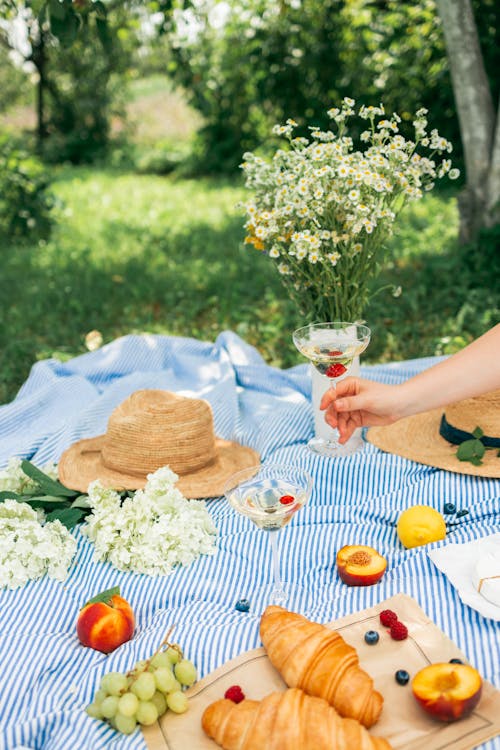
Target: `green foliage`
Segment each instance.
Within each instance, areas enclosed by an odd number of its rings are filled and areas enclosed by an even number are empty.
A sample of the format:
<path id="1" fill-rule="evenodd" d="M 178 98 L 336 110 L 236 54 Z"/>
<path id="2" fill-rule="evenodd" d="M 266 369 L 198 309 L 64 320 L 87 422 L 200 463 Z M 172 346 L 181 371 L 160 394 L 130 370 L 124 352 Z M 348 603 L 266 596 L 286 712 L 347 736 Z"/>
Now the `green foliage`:
<path id="1" fill-rule="evenodd" d="M 13 64 L 4 48 L 0 45 L 0 113 L 3 113 L 17 103 L 29 100 L 30 87 L 26 75 L 18 68 Z"/>
<path id="2" fill-rule="evenodd" d="M 46 514 L 46 519 L 48 522 L 58 520 L 69 529 L 73 528 L 80 521 L 91 511 L 86 495 L 81 495 L 79 491 L 68 489 L 58 481 L 51 478 L 29 461 L 23 460 L 21 464 L 22 471 L 35 482 L 33 488 L 25 489 L 21 494 L 10 491 L 0 492 L 0 502 L 10 499 L 29 504 L 32 508 L 42 509 Z"/>
<path id="3" fill-rule="evenodd" d="M 179 24 L 173 23 L 174 76 L 187 90 L 191 103 L 204 117 L 197 157 L 201 168 L 208 172 L 235 169 L 245 150 L 254 150 L 265 138 L 270 125 L 289 118 L 325 126 L 324 112 L 347 95 L 364 104 L 385 104 L 387 110 L 401 112 L 406 122 L 421 105 L 430 109 L 430 124 L 455 145 L 456 161 L 461 159 L 460 136 L 442 31 L 434 0 L 304 0 L 297 4 L 284 0 L 271 4 L 263 0 L 248 0 L 228 3 L 231 13 L 222 26 L 213 24 L 213 10 L 186 0 L 182 4 L 186 12 L 197 21 L 198 33 L 182 36 Z M 498 94 L 500 84 L 498 4 L 493 0 L 473 0 L 493 94 Z"/>
<path id="4" fill-rule="evenodd" d="M 281 368 L 304 362 L 291 343 L 291 332 L 303 322 L 287 297 L 271 258 L 243 244 L 243 217 L 234 206 L 246 196 L 243 188 L 225 180 L 164 178 L 84 168 L 67 167 L 56 172 L 55 189 L 66 208 L 50 242 L 14 249 L 6 245 L 0 279 L 0 297 L 3 302 L 3 324 L 0 330 L 0 403 L 12 399 L 36 360 L 53 356 L 62 360 L 85 352 L 85 335 L 93 329 L 100 331 L 105 342 L 133 332 L 163 333 L 212 340 L 222 331 L 230 328 L 259 349 L 268 362 Z M 491 277 L 488 285 L 479 286 L 457 249 L 457 210 L 453 195 L 432 193 L 400 215 L 392 248 L 393 266 L 385 268 L 381 282 L 391 287 L 374 297 L 365 315 L 374 335 L 363 362 L 391 361 L 443 353 L 444 341 L 460 340 L 462 347 L 500 319 L 497 281 Z M 392 297 L 393 286 L 402 286 L 402 295 Z"/>
<path id="5" fill-rule="evenodd" d="M 0 237 L 4 243 L 7 238 L 10 243 L 20 240 L 46 239 L 50 234 L 53 220 L 52 216 L 55 200 L 49 189 L 51 180 L 38 161 L 5 138 L 0 138 Z"/>

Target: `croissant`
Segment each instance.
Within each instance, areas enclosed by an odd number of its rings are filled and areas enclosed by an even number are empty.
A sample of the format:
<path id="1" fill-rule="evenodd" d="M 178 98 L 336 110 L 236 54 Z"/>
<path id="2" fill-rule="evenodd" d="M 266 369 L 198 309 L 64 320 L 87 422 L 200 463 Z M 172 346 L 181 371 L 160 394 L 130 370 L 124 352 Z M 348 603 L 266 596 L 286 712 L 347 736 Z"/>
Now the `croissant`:
<path id="1" fill-rule="evenodd" d="M 325 699 L 342 716 L 356 719 L 369 729 L 378 719 L 383 708 L 383 696 L 373 688 L 373 679 L 360 667 L 356 650 L 345 642 L 339 634 L 323 625 L 309 621 L 305 617 L 276 606 L 268 606 L 262 615 L 260 627 L 260 635 L 270 661 L 279 672 L 288 686 L 300 688 L 310 695 Z"/>
<path id="2" fill-rule="evenodd" d="M 308 696 L 300 689 L 289 689 L 281 693 L 276 692 L 267 696 L 260 702 L 246 699 L 238 704 L 226 699 L 221 699 L 208 706 L 202 717 L 202 725 L 204 732 L 226 750 L 312 750 L 391 750 L 391 746 L 385 739 L 372 737 L 360 723 L 352 719 L 344 719 L 324 700 Z"/>

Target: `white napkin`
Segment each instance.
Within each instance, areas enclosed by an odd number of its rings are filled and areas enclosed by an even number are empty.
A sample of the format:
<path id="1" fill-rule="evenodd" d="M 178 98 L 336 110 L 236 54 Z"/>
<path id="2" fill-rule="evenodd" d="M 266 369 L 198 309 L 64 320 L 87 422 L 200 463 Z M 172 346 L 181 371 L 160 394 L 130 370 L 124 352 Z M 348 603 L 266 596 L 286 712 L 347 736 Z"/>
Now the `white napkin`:
<path id="1" fill-rule="evenodd" d="M 476 564 L 480 556 L 498 549 L 500 542 L 500 533 L 496 533 L 471 542 L 460 544 L 451 543 L 428 552 L 428 555 L 433 562 L 448 578 L 452 584 L 457 590 L 462 602 L 474 609 L 485 617 L 500 621 L 500 608 L 486 599 L 473 587 L 473 575 Z"/>

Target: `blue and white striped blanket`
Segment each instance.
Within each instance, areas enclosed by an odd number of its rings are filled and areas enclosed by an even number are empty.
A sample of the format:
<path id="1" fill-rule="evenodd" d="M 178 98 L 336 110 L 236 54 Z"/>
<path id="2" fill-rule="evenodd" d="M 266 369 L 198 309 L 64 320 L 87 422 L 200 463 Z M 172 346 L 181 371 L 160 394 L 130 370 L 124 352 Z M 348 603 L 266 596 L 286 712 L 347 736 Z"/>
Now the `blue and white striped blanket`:
<path id="1" fill-rule="evenodd" d="M 456 590 L 428 558 L 426 549 L 404 550 L 396 539 L 395 522 L 402 509 L 421 502 L 441 510 L 446 501 L 471 511 L 447 539 L 461 543 L 499 531 L 500 481 L 479 479 L 432 469 L 380 451 L 368 444 L 362 452 L 335 461 L 312 454 L 305 445 L 313 430 L 308 369 L 305 364 L 283 371 L 267 366 L 258 353 L 232 332 L 224 332 L 212 343 L 174 337 L 128 336 L 63 364 L 52 359 L 37 363 L 13 403 L 0 407 L 0 467 L 13 455 L 27 457 L 40 465 L 55 459 L 75 440 L 104 433 L 110 411 L 138 388 L 161 388 L 207 399 L 212 405 L 217 434 L 254 447 L 265 462 L 293 463 L 310 471 L 316 480 L 312 498 L 282 533 L 282 570 L 290 595 L 288 607 L 323 623 L 374 604 L 400 591 L 412 596 L 487 679 L 500 688 L 499 626 L 461 603 Z M 106 563 L 92 563 L 92 546 L 77 530 L 78 554 L 64 584 L 45 578 L 16 591 L 0 591 L 0 748 L 59 750 L 145 749 L 140 731 L 128 737 L 119 735 L 102 722 L 90 719 L 82 710 L 91 700 L 104 671 L 126 671 L 136 660 L 149 657 L 175 622 L 175 637 L 198 666 L 201 677 L 237 654 L 260 645 L 258 631 L 259 615 L 268 602 L 272 584 L 271 552 L 266 535 L 237 514 L 221 499 L 207 503 L 218 530 L 218 552 L 160 579 L 118 571 Z M 79 608 L 89 596 L 118 584 L 124 597 L 133 605 L 137 619 L 136 637 L 108 656 L 81 646 L 76 639 L 75 624 Z M 334 565 L 336 549 L 353 542 L 374 545 L 388 560 L 388 571 L 378 586 L 349 588 L 338 581 Z M 363 375 L 385 382 L 398 382 L 433 364 L 434 359 L 422 359 L 397 364 L 362 368 Z M 240 598 L 250 599 L 250 613 L 240 613 L 233 608 Z M 499 738 L 481 746 L 485 750 L 500 750 Z"/>

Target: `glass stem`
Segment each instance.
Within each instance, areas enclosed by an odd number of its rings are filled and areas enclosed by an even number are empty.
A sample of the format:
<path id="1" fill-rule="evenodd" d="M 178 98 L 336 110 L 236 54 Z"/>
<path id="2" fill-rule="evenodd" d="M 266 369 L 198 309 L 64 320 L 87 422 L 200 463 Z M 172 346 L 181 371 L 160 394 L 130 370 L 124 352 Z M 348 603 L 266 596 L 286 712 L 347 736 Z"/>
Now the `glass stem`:
<path id="1" fill-rule="evenodd" d="M 272 594 L 272 599 L 275 604 L 280 605 L 284 603 L 286 599 L 286 593 L 281 579 L 280 570 L 280 561 L 277 535 L 278 537 L 279 530 L 274 530 L 269 532 L 271 544 L 273 562 L 274 576 L 274 588 Z"/>
<path id="2" fill-rule="evenodd" d="M 332 428 L 332 435 L 328 441 L 329 445 L 335 447 L 339 447 L 339 438 L 340 434 L 337 428 Z M 330 383 L 330 387 L 335 394 L 336 391 L 336 384 L 334 379 L 331 379 Z"/>

